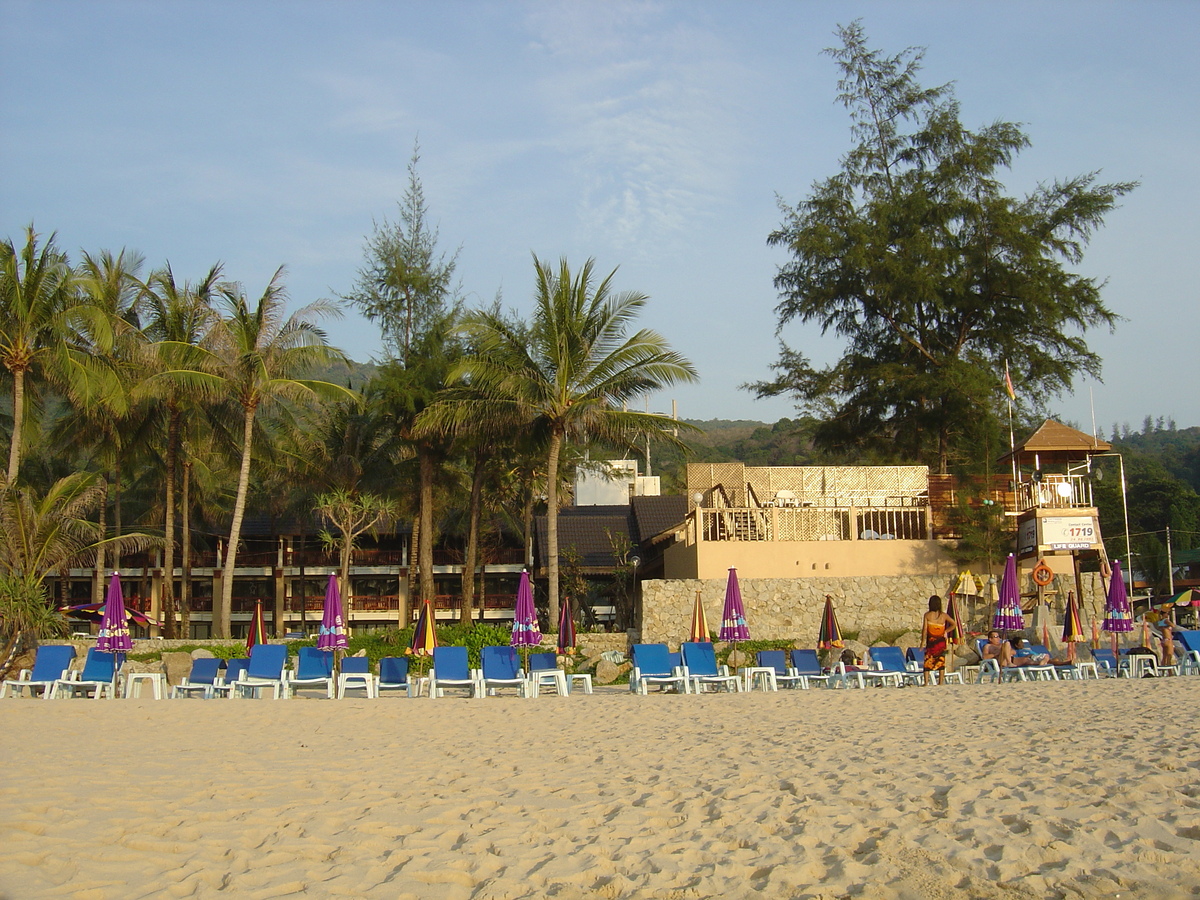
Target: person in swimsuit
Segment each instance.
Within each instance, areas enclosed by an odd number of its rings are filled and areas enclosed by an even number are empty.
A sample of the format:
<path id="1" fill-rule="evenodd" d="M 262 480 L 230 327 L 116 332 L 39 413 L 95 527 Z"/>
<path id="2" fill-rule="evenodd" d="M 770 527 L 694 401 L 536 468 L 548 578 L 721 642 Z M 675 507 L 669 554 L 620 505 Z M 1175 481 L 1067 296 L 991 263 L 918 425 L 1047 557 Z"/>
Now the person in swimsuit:
<path id="1" fill-rule="evenodd" d="M 924 676 L 926 686 L 935 680 L 944 683 L 944 673 L 949 635 L 955 631 L 955 621 L 944 613 L 940 596 L 934 595 L 929 598 L 928 610 L 923 618 L 921 638 L 925 653 L 924 662 Z"/>

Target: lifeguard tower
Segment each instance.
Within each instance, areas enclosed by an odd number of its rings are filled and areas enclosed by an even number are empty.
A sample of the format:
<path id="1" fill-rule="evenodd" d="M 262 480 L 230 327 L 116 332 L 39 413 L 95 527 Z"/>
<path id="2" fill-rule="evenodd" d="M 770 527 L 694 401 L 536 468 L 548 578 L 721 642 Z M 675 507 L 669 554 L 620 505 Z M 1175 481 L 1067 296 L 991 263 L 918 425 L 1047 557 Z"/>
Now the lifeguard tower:
<path id="1" fill-rule="evenodd" d="M 1111 453 L 1111 444 L 1052 420 L 1046 420 L 1033 434 L 1001 460 L 1012 467 L 1017 524 L 1017 557 L 1019 570 L 1029 573 L 1036 588 L 1035 592 L 1023 596 L 1037 599 L 1040 611 L 1047 602 L 1061 608 L 1066 599 L 1066 590 L 1074 590 L 1077 598 L 1084 597 L 1080 574 L 1080 560 L 1095 556 L 1105 577 L 1110 570 L 1092 492 L 1094 481 L 1093 458 Z"/>

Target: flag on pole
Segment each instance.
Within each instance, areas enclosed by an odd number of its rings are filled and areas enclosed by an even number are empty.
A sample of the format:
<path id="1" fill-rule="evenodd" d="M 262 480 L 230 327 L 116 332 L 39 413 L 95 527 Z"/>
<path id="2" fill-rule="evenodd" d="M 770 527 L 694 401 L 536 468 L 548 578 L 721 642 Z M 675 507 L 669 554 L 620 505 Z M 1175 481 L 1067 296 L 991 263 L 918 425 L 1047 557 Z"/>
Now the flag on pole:
<path id="1" fill-rule="evenodd" d="M 1016 395 L 1010 375 L 1009 368 L 1007 360 L 1005 360 L 1004 380 L 1006 392 L 1010 400 L 1016 400 Z"/>

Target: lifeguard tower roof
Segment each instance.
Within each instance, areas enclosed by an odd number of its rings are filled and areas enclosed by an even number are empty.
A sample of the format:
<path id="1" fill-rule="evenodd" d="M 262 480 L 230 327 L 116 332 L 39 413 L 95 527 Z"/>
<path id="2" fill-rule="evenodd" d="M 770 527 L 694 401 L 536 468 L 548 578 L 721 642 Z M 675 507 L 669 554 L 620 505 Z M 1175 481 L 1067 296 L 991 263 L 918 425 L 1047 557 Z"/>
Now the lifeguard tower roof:
<path id="1" fill-rule="evenodd" d="M 1111 444 L 1093 436 L 1055 421 L 1047 419 L 1033 434 L 1011 452 L 1001 457 L 1001 462 L 1010 462 L 1015 455 L 1018 463 L 1031 463 L 1035 456 L 1047 459 L 1068 460 L 1081 460 L 1091 455 L 1111 451 Z"/>

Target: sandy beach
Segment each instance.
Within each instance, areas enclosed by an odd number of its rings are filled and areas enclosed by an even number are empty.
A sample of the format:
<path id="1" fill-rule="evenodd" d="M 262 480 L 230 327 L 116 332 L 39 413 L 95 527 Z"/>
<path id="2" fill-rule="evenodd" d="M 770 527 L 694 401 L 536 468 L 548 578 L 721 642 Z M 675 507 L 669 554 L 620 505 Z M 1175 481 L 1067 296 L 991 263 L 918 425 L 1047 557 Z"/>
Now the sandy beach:
<path id="1" fill-rule="evenodd" d="M 310 701 L 0 701 L 0 899 L 214 897 L 523 898 L 527 897 L 792 898 L 1194 897 L 1200 894 L 1200 743 L 1196 742 L 1200 678 L 1186 678 L 721 695 L 636 697 L 615 688 L 570 698 Z"/>

